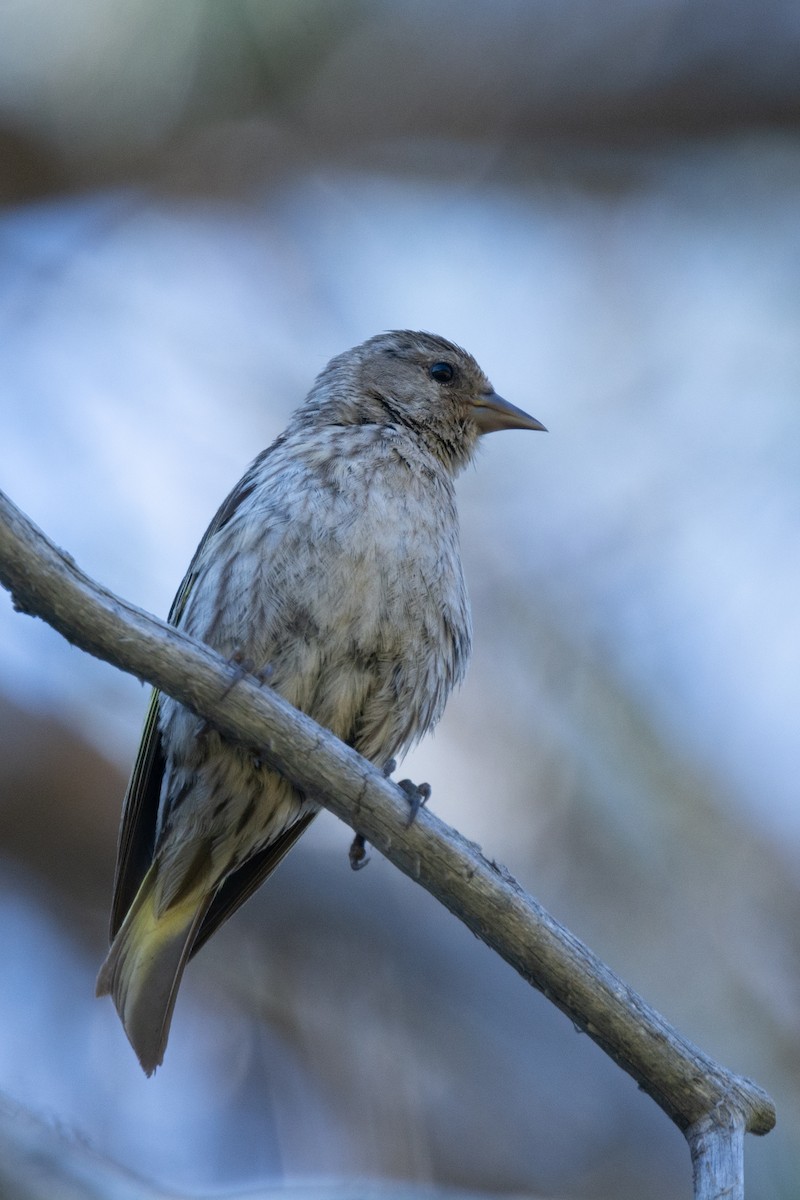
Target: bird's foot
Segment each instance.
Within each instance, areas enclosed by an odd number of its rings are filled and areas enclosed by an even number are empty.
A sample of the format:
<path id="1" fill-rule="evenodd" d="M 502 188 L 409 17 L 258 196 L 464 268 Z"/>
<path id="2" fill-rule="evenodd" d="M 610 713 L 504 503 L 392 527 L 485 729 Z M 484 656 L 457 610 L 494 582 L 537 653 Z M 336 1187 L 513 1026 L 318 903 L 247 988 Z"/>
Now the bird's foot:
<path id="1" fill-rule="evenodd" d="M 398 782 L 398 786 L 404 793 L 408 801 L 410 809 L 408 823 L 409 827 L 413 823 L 421 807 L 426 804 L 431 795 L 431 787 L 427 782 L 416 786 L 409 778 Z M 383 772 L 384 776 L 389 778 L 397 767 L 396 759 L 391 759 L 384 765 Z"/>
<path id="2" fill-rule="evenodd" d="M 255 668 L 254 662 L 248 658 L 240 651 L 235 651 L 228 661 L 233 670 L 232 676 L 223 693 L 221 699 L 225 699 L 237 684 L 246 676 L 252 674 Z"/>
<path id="3" fill-rule="evenodd" d="M 357 833 L 354 837 L 349 850 L 349 859 L 351 868 L 355 871 L 360 870 L 367 865 L 370 860 L 366 848 L 366 842 L 364 836 Z"/>
<path id="4" fill-rule="evenodd" d="M 409 778 L 398 782 L 398 786 L 404 794 L 409 804 L 409 812 L 408 827 L 413 823 L 421 807 L 426 804 L 431 795 L 431 787 L 427 782 L 416 786 Z M 362 869 L 370 861 L 366 846 L 366 840 L 363 834 L 356 833 L 349 849 L 349 859 L 351 868 L 355 871 Z M 386 778 L 390 777 L 397 765 L 395 759 L 390 759 L 383 768 L 383 773 Z"/>
<path id="5" fill-rule="evenodd" d="M 268 663 L 258 667 L 255 662 L 240 651 L 236 651 L 229 659 L 229 664 L 233 669 L 233 676 L 224 691 L 221 699 L 225 699 L 236 685 L 246 676 L 250 676 L 261 684 L 268 682 L 273 673 L 273 666 Z"/>
<path id="6" fill-rule="evenodd" d="M 427 782 L 416 786 L 409 778 L 398 782 L 399 788 L 404 792 L 409 804 L 409 818 L 407 824 L 409 828 L 414 822 L 421 807 L 427 803 L 432 791 L 431 787 Z"/>

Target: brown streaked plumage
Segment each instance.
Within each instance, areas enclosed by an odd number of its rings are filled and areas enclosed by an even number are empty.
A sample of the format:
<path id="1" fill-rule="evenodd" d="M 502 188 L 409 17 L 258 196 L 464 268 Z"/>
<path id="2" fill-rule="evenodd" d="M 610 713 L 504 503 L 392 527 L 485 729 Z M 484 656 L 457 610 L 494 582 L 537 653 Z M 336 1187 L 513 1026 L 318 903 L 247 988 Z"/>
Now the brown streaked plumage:
<path id="1" fill-rule="evenodd" d="M 438 721 L 452 687 L 462 678 L 471 649 L 471 620 L 461 566 L 453 478 L 472 458 L 480 434 L 503 428 L 543 429 L 540 423 L 498 397 L 472 356 L 431 334 L 402 331 L 380 335 L 330 361 L 281 436 L 259 455 L 217 512 L 188 569 L 169 614 L 171 623 L 267 676 L 279 693 L 382 768 Z M 148 1075 L 162 1062 L 177 991 L 187 960 L 270 874 L 313 818 L 318 809 L 282 777 L 215 733 L 175 701 L 155 692 L 124 804 L 111 923 L 112 945 L 98 978 L 97 994 L 111 993 L 131 1043 Z"/>

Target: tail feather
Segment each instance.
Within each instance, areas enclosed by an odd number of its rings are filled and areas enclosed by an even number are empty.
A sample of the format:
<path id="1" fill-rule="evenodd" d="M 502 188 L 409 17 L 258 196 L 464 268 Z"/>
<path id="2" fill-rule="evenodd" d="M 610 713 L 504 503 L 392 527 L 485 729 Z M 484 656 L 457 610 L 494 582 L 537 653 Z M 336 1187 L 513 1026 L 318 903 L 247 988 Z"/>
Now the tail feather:
<path id="1" fill-rule="evenodd" d="M 114 940 L 97 979 L 96 992 L 98 996 L 111 994 L 127 1036 L 146 1074 L 150 1076 L 163 1059 L 178 988 L 193 945 L 194 937 L 212 898 L 197 888 L 163 911 L 157 903 L 157 863 L 153 863 L 145 877 L 127 915 Z"/>

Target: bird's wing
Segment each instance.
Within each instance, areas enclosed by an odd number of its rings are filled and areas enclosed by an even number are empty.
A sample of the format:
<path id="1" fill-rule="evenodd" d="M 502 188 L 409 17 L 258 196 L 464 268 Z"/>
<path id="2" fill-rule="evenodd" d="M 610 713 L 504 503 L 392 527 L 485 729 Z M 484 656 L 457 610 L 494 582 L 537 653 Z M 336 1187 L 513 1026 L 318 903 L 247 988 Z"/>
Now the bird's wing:
<path id="1" fill-rule="evenodd" d="M 154 690 L 151 696 L 138 753 L 123 802 L 123 813 L 119 836 L 110 928 L 112 941 L 131 906 L 152 859 L 164 761 L 158 724 L 159 691 Z"/>
<path id="2" fill-rule="evenodd" d="M 195 936 L 190 954 L 191 958 L 220 926 L 259 888 L 262 883 L 276 868 L 317 814 L 317 810 L 312 810 L 303 814 L 295 823 L 272 842 L 247 860 L 236 870 L 229 875 L 218 890 Z"/>
<path id="3" fill-rule="evenodd" d="M 158 722 L 160 691 L 154 690 L 151 696 L 138 753 L 125 796 L 119 837 L 111 918 L 111 938 L 115 936 L 135 897 L 153 857 L 165 759 Z M 168 616 L 169 623 L 178 627 L 197 576 L 201 559 L 209 540 L 224 527 L 255 488 L 258 467 L 273 446 L 259 456 L 220 507 L 202 538 L 174 600 Z"/>

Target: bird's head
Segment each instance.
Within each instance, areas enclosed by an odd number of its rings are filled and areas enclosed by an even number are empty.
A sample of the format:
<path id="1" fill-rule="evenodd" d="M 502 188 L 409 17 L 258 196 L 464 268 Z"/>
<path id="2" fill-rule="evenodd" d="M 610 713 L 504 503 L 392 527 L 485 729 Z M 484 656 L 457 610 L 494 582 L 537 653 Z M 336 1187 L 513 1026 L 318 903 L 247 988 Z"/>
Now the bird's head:
<path id="1" fill-rule="evenodd" d="M 311 396 L 335 408 L 336 422 L 406 427 L 454 474 L 471 459 L 479 436 L 489 432 L 510 428 L 545 430 L 542 424 L 498 395 L 472 355 L 439 336 L 421 332 L 393 331 L 378 335 L 331 361 L 319 378 Z"/>

